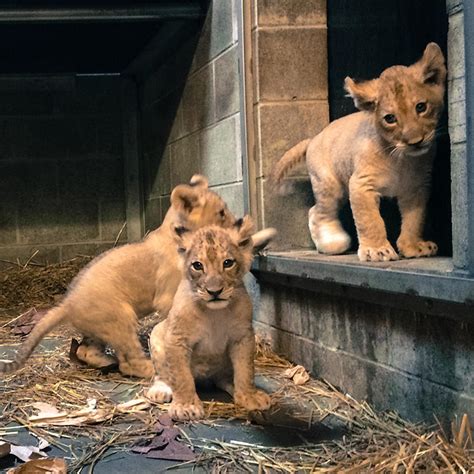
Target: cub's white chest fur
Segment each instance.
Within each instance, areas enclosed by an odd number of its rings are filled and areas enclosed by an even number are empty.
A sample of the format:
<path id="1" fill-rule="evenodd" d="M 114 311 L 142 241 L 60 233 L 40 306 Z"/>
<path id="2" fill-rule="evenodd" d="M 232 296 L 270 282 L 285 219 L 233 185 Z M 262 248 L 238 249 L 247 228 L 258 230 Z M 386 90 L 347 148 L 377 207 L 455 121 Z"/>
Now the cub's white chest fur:
<path id="1" fill-rule="evenodd" d="M 202 324 L 200 332 L 200 338 L 193 351 L 196 357 L 201 357 L 218 356 L 225 353 L 230 339 L 230 336 L 232 323 L 231 319 L 232 315 L 230 311 L 226 309 L 222 309 L 220 310 L 207 311 L 207 314 L 202 314 Z"/>

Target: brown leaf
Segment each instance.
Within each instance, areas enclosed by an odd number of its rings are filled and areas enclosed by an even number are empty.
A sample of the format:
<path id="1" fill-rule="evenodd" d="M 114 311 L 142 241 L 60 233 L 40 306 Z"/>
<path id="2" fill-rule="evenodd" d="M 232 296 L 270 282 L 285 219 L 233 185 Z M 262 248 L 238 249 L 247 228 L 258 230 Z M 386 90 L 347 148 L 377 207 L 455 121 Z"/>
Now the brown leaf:
<path id="1" fill-rule="evenodd" d="M 29 461 L 22 465 L 11 469 L 7 471 L 7 474 L 42 474 L 40 473 L 49 474 L 67 474 L 67 465 L 64 459 L 58 458 L 53 458 L 49 459 L 38 459 Z"/>
<path id="2" fill-rule="evenodd" d="M 292 380 L 297 385 L 302 385 L 306 383 L 310 380 L 310 376 L 304 367 L 300 365 L 298 365 L 288 369 L 283 373 L 284 377 Z"/>

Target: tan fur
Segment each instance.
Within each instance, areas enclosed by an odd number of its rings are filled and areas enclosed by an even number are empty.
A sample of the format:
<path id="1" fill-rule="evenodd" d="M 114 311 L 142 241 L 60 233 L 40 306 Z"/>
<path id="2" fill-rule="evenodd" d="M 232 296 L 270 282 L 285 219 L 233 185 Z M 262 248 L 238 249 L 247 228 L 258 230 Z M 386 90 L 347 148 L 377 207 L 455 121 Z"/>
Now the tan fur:
<path id="1" fill-rule="evenodd" d="M 233 226 L 236 220 L 220 197 L 209 189 L 206 178 L 194 175 L 189 185 L 178 185 L 171 194 L 171 206 L 165 217 L 163 224 L 140 242 L 126 245 L 111 250 L 94 259 L 74 280 L 63 302 L 48 313 L 34 329 L 29 338 L 20 348 L 15 361 L 11 363 L 0 363 L 0 373 L 10 372 L 21 367 L 39 342 L 52 328 L 61 323 L 69 323 L 85 336 L 84 342 L 78 349 L 77 356 L 94 367 L 108 365 L 115 360 L 104 353 L 105 345 L 112 346 L 117 356 L 120 370 L 123 374 L 150 378 L 153 374 L 152 362 L 144 354 L 137 335 L 137 319 L 154 311 L 167 315 L 181 277 L 181 273 L 175 239 L 175 227 L 184 225 L 191 230 L 204 225 L 215 224 L 223 226 Z"/>
<path id="2" fill-rule="evenodd" d="M 265 410 L 271 405 L 269 396 L 254 386 L 254 363 L 255 341 L 252 325 L 252 303 L 241 279 L 250 268 L 253 256 L 253 242 L 250 237 L 252 229 L 250 218 L 245 217 L 239 229 L 224 229 L 214 226 L 202 228 L 189 237 L 184 236 L 183 251 L 183 277 L 176 294 L 168 318 L 153 329 L 150 339 L 150 348 L 157 376 L 147 394 L 149 398 L 160 403 L 172 401 L 169 411 L 172 417 L 179 420 L 203 418 L 204 414 L 203 407 L 195 388 L 195 379 L 211 379 L 221 388 L 233 395 L 235 402 L 250 410 Z M 197 269 L 192 266 L 199 261 L 203 269 Z M 225 261 L 233 263 L 228 269 L 223 266 Z"/>
<path id="3" fill-rule="evenodd" d="M 349 198 L 356 226 L 359 243 L 358 256 L 361 261 L 396 260 L 398 255 L 387 240 L 386 229 L 379 211 L 380 197 L 397 197 L 402 219 L 402 228 L 397 243 L 399 253 L 406 258 L 435 255 L 437 244 L 423 240 L 425 209 L 429 194 L 432 164 L 435 148 L 436 127 L 443 106 L 446 72 L 443 55 L 437 44 L 429 43 L 420 61 L 410 66 L 394 66 L 385 70 L 379 78 L 358 83 L 346 77 L 345 87 L 355 104 L 361 111 L 336 120 L 310 141 L 305 140 L 287 152 L 276 166 L 273 176 L 273 181 L 280 182 L 291 167 L 305 156 L 316 202 L 309 212 L 309 229 L 318 251 L 329 254 L 341 254 L 350 247 L 350 237 L 343 229 L 338 218 L 338 211 L 345 200 Z M 420 112 L 415 109 L 420 102 L 426 104 L 426 111 Z M 396 116 L 396 122 L 390 125 L 386 119 L 389 114 Z"/>

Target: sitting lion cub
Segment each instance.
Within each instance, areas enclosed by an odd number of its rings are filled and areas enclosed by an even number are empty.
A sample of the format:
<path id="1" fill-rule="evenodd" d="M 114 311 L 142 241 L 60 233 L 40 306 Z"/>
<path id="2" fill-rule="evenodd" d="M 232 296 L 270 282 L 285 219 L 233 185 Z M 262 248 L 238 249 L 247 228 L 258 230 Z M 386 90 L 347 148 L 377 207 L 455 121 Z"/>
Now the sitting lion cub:
<path id="1" fill-rule="evenodd" d="M 397 197 L 402 218 L 401 233 L 397 241 L 398 252 L 405 258 L 435 255 L 437 251 L 436 243 L 422 240 L 426 205 L 429 195 L 431 169 L 434 154 L 436 126 L 443 106 L 446 72 L 444 57 L 438 45 L 430 42 L 419 61 L 409 67 L 394 66 L 387 69 L 376 79 L 357 83 L 347 76 L 345 87 L 359 111 L 334 121 L 313 139 L 304 140 L 288 151 L 277 164 L 273 174 L 273 181 L 280 182 L 289 169 L 305 157 L 316 202 L 309 212 L 309 225 L 313 241 L 320 252 L 328 254 L 341 254 L 351 246 L 350 237 L 342 228 L 338 215 L 342 202 L 349 198 L 357 230 L 359 243 L 358 256 L 361 261 L 385 261 L 398 259 L 398 255 L 387 239 L 385 226 L 379 211 L 380 197 Z"/>
<path id="2" fill-rule="evenodd" d="M 270 397 L 254 386 L 254 361 L 255 341 L 252 323 L 252 303 L 241 279 L 249 271 L 253 256 L 254 241 L 262 240 L 260 235 L 270 232 L 272 238 L 274 230 L 266 229 L 252 236 L 252 221 L 247 215 L 232 228 L 225 229 L 217 226 L 208 226 L 193 233 L 183 232 L 180 251 L 183 262 L 183 276 L 167 319 L 155 326 L 150 337 L 150 349 L 157 376 L 147 394 L 148 398 L 161 403 L 173 401 L 168 412 L 176 420 L 198 419 L 204 416 L 203 406 L 196 392 L 194 379 L 211 379 L 219 387 L 233 395 L 235 402 L 250 410 L 264 410 L 270 407 Z"/>

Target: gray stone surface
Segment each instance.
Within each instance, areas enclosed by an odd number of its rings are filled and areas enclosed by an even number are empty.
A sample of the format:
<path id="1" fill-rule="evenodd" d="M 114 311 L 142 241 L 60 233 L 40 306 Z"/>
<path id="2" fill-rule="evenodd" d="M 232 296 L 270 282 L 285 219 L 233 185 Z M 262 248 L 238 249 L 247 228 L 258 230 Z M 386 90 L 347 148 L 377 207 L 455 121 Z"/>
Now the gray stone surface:
<path id="1" fill-rule="evenodd" d="M 189 181 L 193 174 L 201 172 L 202 167 L 200 157 L 200 138 L 198 133 L 189 135 L 171 144 L 171 186 L 172 188 L 181 183 L 185 183 Z"/>
<path id="2" fill-rule="evenodd" d="M 326 0 L 256 0 L 255 4 L 257 12 L 257 26 L 277 26 L 282 25 L 287 26 L 292 25 L 313 25 L 326 24 Z"/>
<path id="3" fill-rule="evenodd" d="M 215 103 L 214 80 L 214 69 L 212 63 L 201 69 L 189 78 L 183 91 L 182 99 L 183 129 L 183 134 L 188 134 L 201 129 L 209 125 L 215 121 Z"/>
<path id="4" fill-rule="evenodd" d="M 233 114 L 239 111 L 240 107 L 240 85 L 238 61 L 238 46 L 236 45 L 215 60 L 215 90 L 216 120 L 220 120 Z"/>
<path id="5" fill-rule="evenodd" d="M 257 123 L 259 144 L 258 148 L 259 166 L 258 176 L 268 176 L 274 165 L 286 151 L 304 139 L 313 137 L 323 129 L 329 122 L 329 113 L 327 101 L 301 102 L 295 102 L 273 103 L 269 104 L 263 103 L 257 106 Z M 294 169 L 289 175 L 307 175 L 306 167 L 304 160 L 302 165 Z"/>
<path id="6" fill-rule="evenodd" d="M 200 138 L 199 149 L 200 147 L 201 172 L 208 177 L 210 185 L 228 184 L 242 179 L 242 165 L 240 139 L 240 124 L 239 115 L 235 115 L 200 133 Z"/>
<path id="7" fill-rule="evenodd" d="M 229 209 L 236 217 L 240 217 L 244 215 L 244 214 L 243 182 L 233 184 L 224 186 L 218 186 L 211 189 L 221 196 L 223 200 L 227 203 Z"/>
<path id="8" fill-rule="evenodd" d="M 272 190 L 267 180 L 261 179 L 257 179 L 257 190 L 259 194 L 260 215 L 263 220 L 260 225 L 266 227 L 276 227 L 278 230 L 278 235 L 270 247 L 274 249 L 313 248 L 314 246 L 311 240 L 308 225 L 308 210 L 314 204 L 314 200 L 309 180 L 291 180 L 294 189 L 286 195 L 279 195 Z"/>
<path id="9" fill-rule="evenodd" d="M 257 96 L 259 100 L 282 100 L 327 99 L 327 30 L 323 27 L 283 28 L 257 29 L 257 36 L 256 66 L 258 70 L 257 81 Z"/>

